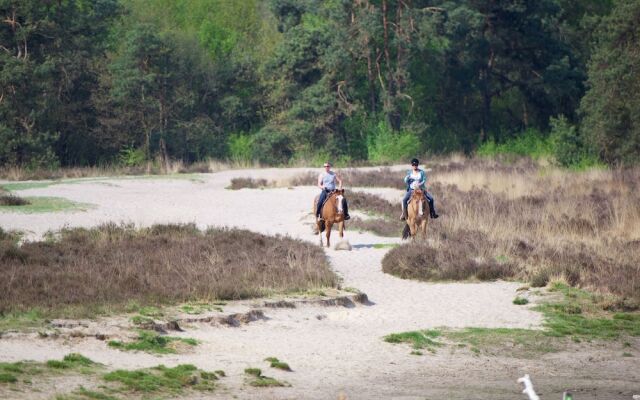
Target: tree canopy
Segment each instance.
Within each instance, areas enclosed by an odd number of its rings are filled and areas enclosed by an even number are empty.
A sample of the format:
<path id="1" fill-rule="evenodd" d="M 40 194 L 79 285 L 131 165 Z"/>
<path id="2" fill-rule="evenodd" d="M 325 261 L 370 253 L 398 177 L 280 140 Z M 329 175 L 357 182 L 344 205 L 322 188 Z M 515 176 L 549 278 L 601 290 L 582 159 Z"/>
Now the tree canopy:
<path id="1" fill-rule="evenodd" d="M 193 162 L 210 158 L 256 160 L 275 164 L 322 159 L 389 161 L 419 153 L 472 152 L 489 143 L 502 143 L 529 135 L 554 138 L 561 163 L 575 163 L 585 154 L 609 163 L 638 163 L 640 146 L 638 90 L 640 75 L 637 70 L 640 27 L 640 4 L 631 0 L 318 0 L 0 0 L 0 166 L 50 167 L 142 162 L 159 156 Z"/>

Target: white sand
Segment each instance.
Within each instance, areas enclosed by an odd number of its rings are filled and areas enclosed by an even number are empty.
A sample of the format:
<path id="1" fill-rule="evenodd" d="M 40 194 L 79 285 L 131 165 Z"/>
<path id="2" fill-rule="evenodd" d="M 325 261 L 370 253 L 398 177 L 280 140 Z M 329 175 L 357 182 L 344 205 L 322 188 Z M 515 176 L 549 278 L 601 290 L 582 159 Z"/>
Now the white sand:
<path id="1" fill-rule="evenodd" d="M 429 366 L 437 356 L 411 356 L 408 346 L 385 343 L 381 337 L 391 333 L 439 327 L 539 327 L 541 316 L 525 307 L 511 304 L 519 284 L 505 282 L 432 284 L 395 278 L 381 272 L 381 260 L 388 249 L 374 249 L 372 244 L 400 242 L 396 240 L 347 230 L 346 237 L 354 247 L 353 251 L 326 250 L 333 268 L 344 279 L 343 286 L 356 288 L 366 293 L 374 305 L 351 307 L 303 307 L 295 309 L 265 309 L 268 320 L 255 322 L 238 328 L 203 326 L 187 330 L 183 335 L 201 340 L 202 344 L 191 354 L 156 356 L 140 353 L 126 353 L 108 348 L 105 343 L 91 338 L 68 341 L 14 337 L 0 339 L 0 361 L 43 360 L 61 357 L 70 352 L 78 352 L 111 368 L 131 368 L 165 364 L 192 363 L 205 370 L 223 369 L 230 376 L 221 382 L 229 389 L 206 396 L 256 398 L 256 392 L 262 398 L 336 398 L 341 391 L 351 399 L 359 399 L 421 396 L 427 386 L 420 381 L 435 373 Z M 97 206 L 87 211 L 46 214 L 18 214 L 0 213 L 0 227 L 26 231 L 31 239 L 61 227 L 92 226 L 106 222 L 131 222 L 142 226 L 172 222 L 195 222 L 200 229 L 209 226 L 234 226 L 268 234 L 284 234 L 318 243 L 318 238 L 310 233 L 310 207 L 317 189 L 310 187 L 231 191 L 225 189 L 232 177 L 249 177 L 281 180 L 302 170 L 296 169 L 267 169 L 258 171 L 241 170 L 199 175 L 196 180 L 146 179 L 120 179 L 57 185 L 17 192 L 23 196 L 57 196 Z M 253 389 L 243 384 L 243 369 L 250 366 L 262 368 L 265 374 L 291 383 L 293 387 L 274 389 Z M 293 373 L 270 369 L 263 358 L 274 356 L 292 365 Z M 400 200 L 401 192 L 388 189 L 370 190 L 383 194 L 385 198 Z M 459 366 L 448 369 L 440 364 L 437 374 L 455 374 Z M 333 244 L 339 239 L 334 231 Z"/>

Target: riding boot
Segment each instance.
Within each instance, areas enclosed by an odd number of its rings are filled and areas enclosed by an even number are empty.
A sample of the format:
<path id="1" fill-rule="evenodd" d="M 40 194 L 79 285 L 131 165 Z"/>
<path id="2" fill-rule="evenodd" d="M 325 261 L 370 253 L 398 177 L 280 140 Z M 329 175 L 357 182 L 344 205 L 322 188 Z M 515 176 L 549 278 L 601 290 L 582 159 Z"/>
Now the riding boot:
<path id="1" fill-rule="evenodd" d="M 348 207 L 347 202 L 345 198 L 344 197 L 342 201 L 343 203 L 343 207 L 344 219 L 345 221 L 350 219 L 350 216 L 348 212 Z"/>
<path id="2" fill-rule="evenodd" d="M 405 221 L 408 217 L 407 213 L 407 209 L 403 207 L 402 209 L 402 213 L 400 219 L 401 221 Z"/>
<path id="3" fill-rule="evenodd" d="M 440 216 L 436 213 L 433 200 L 429 201 L 428 202 L 430 214 L 431 219 L 435 219 L 439 217 Z"/>

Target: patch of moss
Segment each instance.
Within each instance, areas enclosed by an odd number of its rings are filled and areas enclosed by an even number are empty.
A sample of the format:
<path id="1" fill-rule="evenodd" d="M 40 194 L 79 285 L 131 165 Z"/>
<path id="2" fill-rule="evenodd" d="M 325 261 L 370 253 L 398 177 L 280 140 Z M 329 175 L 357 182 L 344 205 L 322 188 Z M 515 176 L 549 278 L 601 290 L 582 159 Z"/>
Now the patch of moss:
<path id="1" fill-rule="evenodd" d="M 435 349 L 442 346 L 443 344 L 435 339 L 441 336 L 442 332 L 438 330 L 422 330 L 418 331 L 412 331 L 408 332 L 391 334 L 384 337 L 384 340 L 389 343 L 410 343 L 415 351 L 416 350 L 425 349 L 431 352 L 435 352 Z"/>
<path id="2" fill-rule="evenodd" d="M 117 370 L 107 374 L 103 378 L 108 382 L 118 382 L 127 390 L 149 393 L 166 392 L 179 393 L 184 389 L 207 390 L 212 390 L 216 387 L 212 379 L 206 379 L 202 377 L 202 371 L 200 371 L 194 366 L 190 364 L 183 364 L 172 368 L 168 368 L 162 365 L 149 369 L 143 369 L 131 371 L 127 370 Z"/>
<path id="3" fill-rule="evenodd" d="M 134 350 L 147 352 L 151 353 L 162 354 L 176 353 L 176 348 L 171 347 L 171 343 L 180 342 L 191 346 L 195 346 L 199 343 L 197 340 L 190 338 L 184 338 L 167 336 L 163 336 L 151 331 L 140 330 L 137 340 L 133 342 L 123 342 L 115 340 L 109 341 L 107 345 L 118 349 L 131 351 Z"/>

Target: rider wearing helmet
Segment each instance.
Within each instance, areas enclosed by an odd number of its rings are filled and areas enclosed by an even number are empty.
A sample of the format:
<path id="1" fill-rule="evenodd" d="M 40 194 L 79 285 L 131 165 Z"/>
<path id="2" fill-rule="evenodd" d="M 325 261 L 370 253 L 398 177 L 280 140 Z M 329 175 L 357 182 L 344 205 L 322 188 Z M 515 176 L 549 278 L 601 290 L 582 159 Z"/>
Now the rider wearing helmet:
<path id="1" fill-rule="evenodd" d="M 408 202 L 412 194 L 414 189 L 418 188 L 423 190 L 424 195 L 429 205 L 430 215 L 431 218 L 437 218 L 440 216 L 436 213 L 433 196 L 426 191 L 426 183 L 427 177 L 425 171 L 419 168 L 419 160 L 415 158 L 411 160 L 411 165 L 412 169 L 408 171 L 404 179 L 404 181 L 407 186 L 407 191 L 403 199 L 403 207 L 401 220 L 406 220 L 407 216 L 407 212 Z"/>

